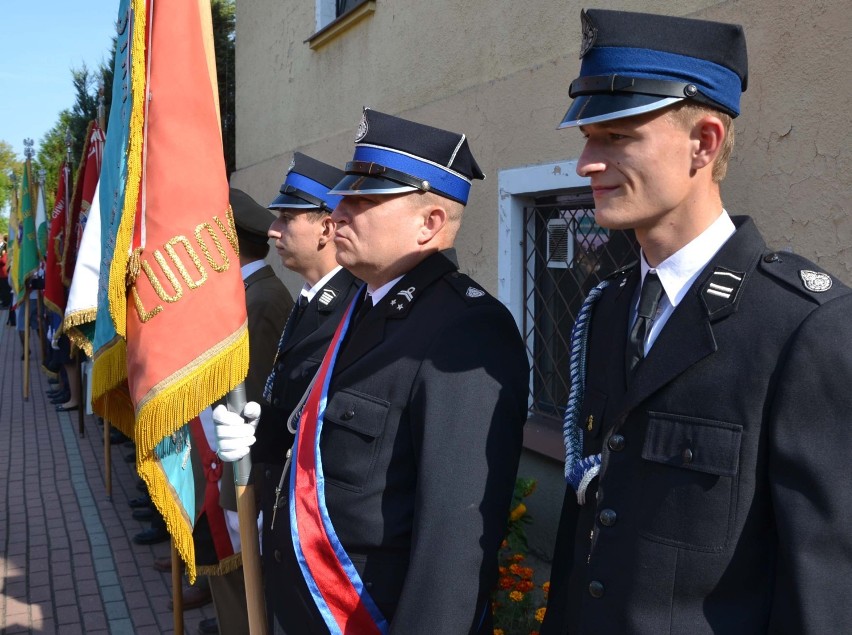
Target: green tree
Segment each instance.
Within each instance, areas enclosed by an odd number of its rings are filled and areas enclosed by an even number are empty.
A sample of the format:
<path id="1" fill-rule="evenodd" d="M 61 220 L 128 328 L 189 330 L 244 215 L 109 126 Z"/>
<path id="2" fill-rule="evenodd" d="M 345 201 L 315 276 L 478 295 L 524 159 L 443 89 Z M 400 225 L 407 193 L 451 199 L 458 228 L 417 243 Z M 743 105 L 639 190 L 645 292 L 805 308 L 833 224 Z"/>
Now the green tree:
<path id="1" fill-rule="evenodd" d="M 10 178 L 10 172 L 15 172 L 20 183 L 23 163 L 18 160 L 12 145 L 6 141 L 0 140 L 0 237 L 8 232 L 8 222 L 10 209 L 10 202 L 12 199 L 12 182 Z"/>
<path id="2" fill-rule="evenodd" d="M 75 103 L 71 110 L 70 127 L 72 139 L 72 156 L 75 163 L 79 163 L 85 142 L 86 131 L 91 120 L 97 120 L 98 91 L 100 76 L 96 73 L 91 72 L 84 63 L 80 69 L 72 69 L 72 80 L 76 94 Z"/>
<path id="3" fill-rule="evenodd" d="M 234 0 L 211 0 L 213 34 L 217 71 L 220 113 L 226 169 L 228 176 L 236 169 L 235 152 L 235 59 L 234 55 L 235 39 L 235 5 Z"/>
<path id="4" fill-rule="evenodd" d="M 72 112 L 66 109 L 60 112 L 57 123 L 45 134 L 39 142 L 39 149 L 34 162 L 36 173 L 40 169 L 45 169 L 46 173 L 45 180 L 46 202 L 49 214 L 55 203 L 54 199 L 59 177 L 59 169 L 66 156 L 66 147 L 65 140 L 66 130 L 71 129 L 72 121 Z M 79 161 L 79 156 L 72 155 L 72 170 Z"/>

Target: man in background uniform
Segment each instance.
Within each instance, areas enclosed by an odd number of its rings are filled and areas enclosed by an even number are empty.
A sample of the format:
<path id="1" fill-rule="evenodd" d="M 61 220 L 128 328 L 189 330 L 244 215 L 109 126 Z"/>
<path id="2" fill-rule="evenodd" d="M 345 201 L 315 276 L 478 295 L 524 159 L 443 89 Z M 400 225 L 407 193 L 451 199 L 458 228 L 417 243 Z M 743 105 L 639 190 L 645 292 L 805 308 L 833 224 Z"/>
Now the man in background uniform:
<path id="1" fill-rule="evenodd" d="M 492 633 L 490 594 L 497 577 L 497 551 L 504 534 L 522 443 L 522 429 L 526 418 L 529 369 L 523 342 L 509 311 L 471 279 L 459 272 L 453 247 L 472 180 L 483 178 L 464 136 L 366 109 L 358 132 L 354 160 L 346 165 L 347 176 L 331 191 L 344 197 L 333 213 L 338 262 L 366 282 L 366 288 L 348 308 L 301 411 L 291 471 L 281 493 L 288 501 L 275 520 L 291 537 L 277 545 L 273 556 L 282 583 L 273 591 L 278 628 L 289 635 L 337 632 L 419 634 Z"/>
<path id="2" fill-rule="evenodd" d="M 275 488 L 279 486 L 288 452 L 295 436 L 288 429 L 288 419 L 313 379 L 343 313 L 362 283 L 337 263 L 333 239 L 335 226 L 330 214 L 341 198 L 328 194 L 329 190 L 345 175 L 341 170 L 296 152 L 278 195 L 268 206 L 279 215 L 268 230 L 283 265 L 306 280 L 285 327 L 276 334 L 277 345 L 269 348 L 274 357 L 267 365 L 264 378 L 267 382 L 263 400 L 258 396 L 253 399 L 262 404 L 261 420 L 255 433 L 258 441 L 252 448 L 252 461 L 264 474 L 261 507 L 264 519 L 263 538 L 264 573 L 269 625 L 275 624 L 271 611 L 277 602 L 277 593 L 287 581 L 283 579 L 275 555 L 290 539 L 286 524 L 280 520 L 273 526 L 272 519 L 287 513 L 286 508 L 275 510 Z M 279 506 L 286 505 L 286 496 L 279 496 Z"/>
<path id="3" fill-rule="evenodd" d="M 852 499 L 847 466 L 852 450 L 852 319 L 852 293 L 839 281 L 799 255 L 769 251 L 750 217 L 728 217 L 719 194 L 733 143 L 733 125 L 747 81 L 746 39 L 739 25 L 616 11 L 592 10 L 583 13 L 582 67 L 569 92 L 574 99 L 561 127 L 579 127 L 586 140 L 576 171 L 591 180 L 597 224 L 610 229 L 634 229 L 641 248 L 641 262 L 613 275 L 590 293 L 571 339 L 576 353 L 566 425 L 568 483 L 553 562 L 552 585 L 542 634 L 627 633 L 817 634 L 851 632 L 850 582 L 852 572 Z"/>
<path id="4" fill-rule="evenodd" d="M 275 355 L 277 341 L 294 304 L 289 292 L 265 259 L 269 252 L 268 230 L 274 219 L 273 214 L 240 189 L 230 188 L 230 197 L 239 247 L 239 260 L 244 283 L 249 341 L 249 365 L 245 386 L 247 400 L 257 401 L 262 398 L 264 384 Z M 225 635 L 240 635 L 249 631 L 243 569 L 226 566 L 215 556 L 214 541 L 208 541 L 210 531 L 216 523 L 215 512 L 206 515 L 206 532 L 194 531 L 198 552 L 199 573 L 209 573 L 209 585 L 215 608 L 217 625 L 210 620 L 202 620 L 199 629 L 201 633 L 221 633 Z M 236 495 L 232 463 L 224 462 L 219 483 L 220 489 L 220 506 L 226 511 L 224 518 L 232 541 L 239 541 Z M 200 547 L 199 538 L 203 533 L 204 547 Z"/>

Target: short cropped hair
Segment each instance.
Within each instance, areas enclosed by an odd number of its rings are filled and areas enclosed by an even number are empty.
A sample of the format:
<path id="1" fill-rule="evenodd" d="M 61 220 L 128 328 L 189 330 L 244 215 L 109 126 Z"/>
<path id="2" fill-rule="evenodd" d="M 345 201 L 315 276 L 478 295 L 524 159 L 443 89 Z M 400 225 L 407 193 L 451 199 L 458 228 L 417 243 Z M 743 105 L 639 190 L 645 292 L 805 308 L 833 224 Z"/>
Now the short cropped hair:
<path id="1" fill-rule="evenodd" d="M 725 136 L 719 153 L 712 167 L 712 177 L 714 182 L 721 183 L 725 178 L 730 157 L 733 150 L 735 139 L 735 129 L 733 120 L 731 116 L 715 109 L 695 102 L 684 100 L 673 106 L 668 113 L 675 124 L 687 128 L 691 127 L 699 118 L 708 115 L 713 115 L 720 119 L 724 126 Z"/>

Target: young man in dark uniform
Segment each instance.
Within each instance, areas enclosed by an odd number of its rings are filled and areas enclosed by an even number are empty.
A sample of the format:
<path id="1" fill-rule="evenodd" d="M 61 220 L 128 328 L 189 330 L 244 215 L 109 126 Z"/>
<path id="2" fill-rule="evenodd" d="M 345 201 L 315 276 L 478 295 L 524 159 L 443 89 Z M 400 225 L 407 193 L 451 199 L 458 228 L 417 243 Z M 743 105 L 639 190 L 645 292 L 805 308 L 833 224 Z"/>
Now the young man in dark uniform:
<path id="1" fill-rule="evenodd" d="M 333 210 L 341 198 L 327 193 L 345 174 L 341 170 L 296 152 L 278 196 L 267 206 L 277 214 L 268 230 L 282 264 L 306 280 L 283 330 L 276 334 L 277 345 L 269 350 L 274 356 L 266 366 L 263 398 L 259 395 L 253 399 L 262 404 L 262 417 L 254 436 L 259 440 L 251 449 L 252 462 L 262 470 L 263 547 L 265 588 L 269 611 L 276 605 L 278 591 L 287 581 L 281 577 L 281 567 L 276 558 L 280 542 L 290 540 L 286 524 L 279 521 L 273 525 L 272 519 L 287 513 L 286 508 L 276 510 L 275 490 L 279 485 L 287 456 L 295 436 L 288 430 L 288 421 L 314 376 L 343 313 L 362 283 L 338 264 L 335 257 Z M 278 506 L 286 505 L 286 497 L 278 496 Z M 270 613 L 267 623 L 274 624 L 274 616 Z"/>
<path id="2" fill-rule="evenodd" d="M 479 634 L 492 633 L 490 596 L 497 574 L 496 554 L 504 532 L 519 458 L 527 409 L 528 361 L 522 340 L 510 313 L 474 281 L 459 272 L 453 247 L 472 179 L 483 178 L 464 136 L 365 109 L 346 177 L 331 192 L 345 197 L 333 214 L 338 262 L 366 282 L 365 292 L 348 309 L 301 412 L 292 469 L 282 495 L 289 501 L 275 521 L 285 527 L 291 539 L 275 546 L 283 583 L 275 590 L 278 625 L 287 635 L 314 633 Z"/>
<path id="3" fill-rule="evenodd" d="M 591 181 L 598 225 L 614 229 L 634 228 L 641 250 L 640 263 L 611 277 L 590 293 L 572 336 L 576 355 L 565 431 L 567 488 L 553 562 L 552 586 L 542 635 L 598 633 L 663 634 L 841 633 L 852 629 L 849 581 L 852 576 L 852 491 L 846 466 L 852 450 L 852 353 L 852 294 L 842 283 L 799 255 L 769 251 L 750 217 L 728 217 L 719 190 L 733 142 L 733 125 L 747 81 L 746 41 L 739 25 L 616 11 L 590 10 L 583 13 L 582 67 L 569 92 L 574 99 L 561 127 L 578 127 L 587 140 L 576 170 Z"/>

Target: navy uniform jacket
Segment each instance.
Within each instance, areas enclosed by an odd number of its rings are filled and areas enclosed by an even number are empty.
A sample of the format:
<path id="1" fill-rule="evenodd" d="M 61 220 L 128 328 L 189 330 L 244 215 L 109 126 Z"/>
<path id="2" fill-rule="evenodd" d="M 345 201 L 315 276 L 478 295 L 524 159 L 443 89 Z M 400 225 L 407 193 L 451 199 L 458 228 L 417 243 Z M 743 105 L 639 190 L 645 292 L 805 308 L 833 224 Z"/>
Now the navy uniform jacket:
<path id="1" fill-rule="evenodd" d="M 581 507 L 571 489 L 566 493 L 553 564 L 551 593 L 542 635 L 619 634 L 812 634 L 852 632 L 852 490 L 848 468 L 852 449 L 852 293 L 835 279 L 829 290 L 815 292 L 804 286 L 802 270 L 822 273 L 816 266 L 795 254 L 766 252 L 764 241 L 750 219 L 736 218 L 737 231 L 716 254 L 669 319 L 627 389 L 625 378 L 625 354 L 630 306 L 639 278 L 638 268 L 613 280 L 594 306 L 589 338 L 587 384 L 579 422 L 584 434 L 584 455 L 602 453 L 602 466 Z"/>
<path id="2" fill-rule="evenodd" d="M 276 378 L 271 390 L 272 403 L 266 403 L 262 398 L 262 391 L 254 400 L 262 404 L 262 414 L 256 433 L 257 442 L 251 447 L 252 462 L 283 465 L 287 450 L 292 446 L 293 436 L 287 430 L 287 420 L 311 382 L 322 360 L 329 343 L 345 310 L 362 284 L 347 270 L 341 269 L 316 294 L 310 303 L 306 306 L 293 331 L 289 335 L 276 359 L 275 354 L 284 327 L 279 328 L 274 342 L 270 348 L 269 362 L 264 371 L 264 384 L 275 361 L 276 367 Z M 275 481 L 272 487 L 278 483 L 279 472 L 274 475 Z"/>
<path id="3" fill-rule="evenodd" d="M 390 624 L 390 632 L 397 635 L 491 633 L 490 595 L 497 573 L 496 553 L 503 536 L 522 443 L 522 428 L 526 418 L 529 370 L 525 348 L 509 311 L 458 270 L 453 250 L 432 254 L 402 278 L 348 335 L 333 372 L 320 445 L 325 476 L 326 505 L 335 530 L 374 601 Z M 272 544 L 265 544 L 264 553 L 273 560 L 264 571 L 278 582 L 274 611 L 285 634 L 328 633 L 306 587 L 294 556 L 286 502 L 277 515 Z"/>
<path id="4" fill-rule="evenodd" d="M 248 374 L 245 383 L 247 401 L 261 402 L 264 385 L 275 356 L 275 351 L 281 332 L 293 306 L 293 300 L 283 283 L 275 273 L 271 266 L 267 264 L 247 277 L 244 283 L 245 290 L 250 353 Z"/>

